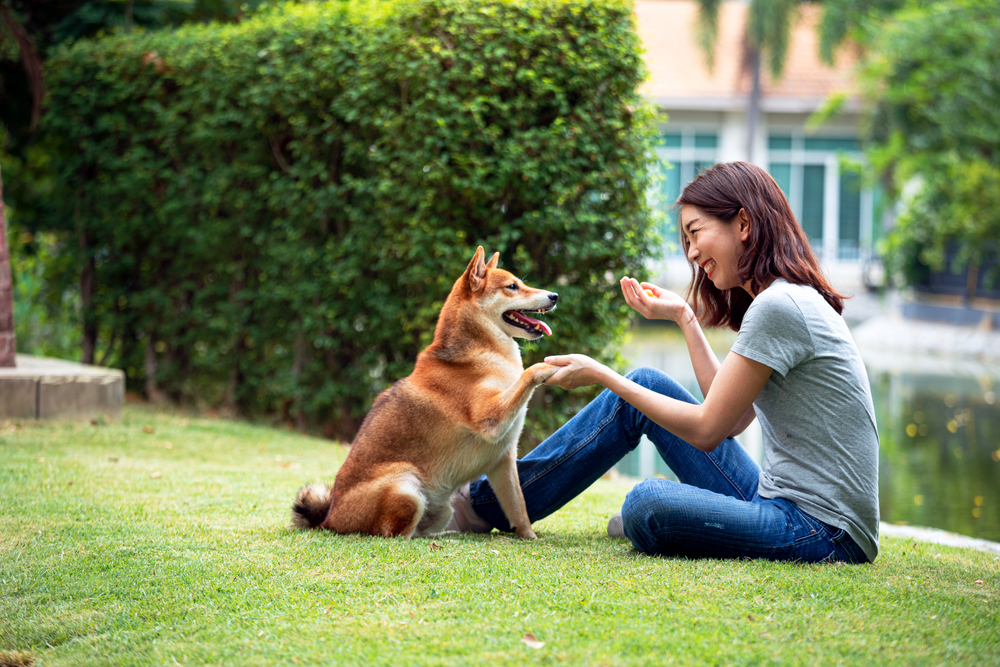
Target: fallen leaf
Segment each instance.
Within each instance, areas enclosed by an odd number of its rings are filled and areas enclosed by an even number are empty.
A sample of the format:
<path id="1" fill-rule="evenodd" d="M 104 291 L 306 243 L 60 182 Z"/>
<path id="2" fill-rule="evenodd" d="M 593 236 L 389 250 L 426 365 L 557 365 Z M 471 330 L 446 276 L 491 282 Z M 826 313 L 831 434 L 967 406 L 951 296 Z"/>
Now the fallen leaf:
<path id="1" fill-rule="evenodd" d="M 45 457 L 41 457 L 38 459 L 38 463 L 44 463 L 45 461 Z"/>
<path id="2" fill-rule="evenodd" d="M 258 634 L 257 636 L 260 637 L 264 634 L 264 632 L 262 629 Z"/>
<path id="3" fill-rule="evenodd" d="M 410 610 L 409 615 L 413 618 L 415 618 L 415 614 L 411 611 Z"/>
<path id="4" fill-rule="evenodd" d="M 434 551 L 442 550 L 444 548 L 436 543 L 436 542 L 432 541 L 430 545 L 431 550 Z"/>
<path id="5" fill-rule="evenodd" d="M 499 555 L 500 552 L 497 550 L 492 550 L 491 548 L 491 552 L 494 554 Z"/>
<path id="6" fill-rule="evenodd" d="M 169 450 L 173 448 L 173 443 L 169 441 L 167 441 L 164 443 L 164 447 Z"/>
<path id="7" fill-rule="evenodd" d="M 538 640 L 534 635 L 530 633 L 526 633 L 521 639 L 521 641 L 531 648 L 535 649 L 539 649 L 543 647 L 545 643 Z"/>
<path id="8" fill-rule="evenodd" d="M 157 478 L 161 477 L 162 473 L 157 471 L 150 474 L 151 478 Z"/>
<path id="9" fill-rule="evenodd" d="M 149 426 L 150 425 L 146 425 L 144 426 L 143 427 L 143 431 L 148 434 L 152 434 L 154 431 L 153 427 Z"/>
<path id="10" fill-rule="evenodd" d="M 973 584 L 979 586 L 983 586 L 984 584 L 983 580 L 977 580 L 973 582 Z"/>

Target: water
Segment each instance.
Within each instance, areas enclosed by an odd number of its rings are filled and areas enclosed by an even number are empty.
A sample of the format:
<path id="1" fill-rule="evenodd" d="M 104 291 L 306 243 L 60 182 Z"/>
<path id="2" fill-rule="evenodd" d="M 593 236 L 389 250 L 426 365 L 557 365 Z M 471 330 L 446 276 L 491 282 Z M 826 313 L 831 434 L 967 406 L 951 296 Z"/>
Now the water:
<path id="1" fill-rule="evenodd" d="M 933 527 L 1000 543 L 1000 368 L 971 360 L 947 360 L 901 356 L 861 349 L 871 384 L 880 438 L 879 490 L 881 518 L 885 522 Z M 632 367 L 651 366 L 666 371 L 696 396 L 701 397 L 682 336 L 676 328 L 650 325 L 635 328 L 624 351 Z M 621 473 L 639 478 L 660 475 L 672 479 L 673 475 L 647 440 L 617 466 Z M 738 439 L 759 462 L 763 459 L 760 429 L 756 422 Z M 713 349 L 722 359 L 728 351 L 735 337 L 729 332 L 709 332 Z"/>

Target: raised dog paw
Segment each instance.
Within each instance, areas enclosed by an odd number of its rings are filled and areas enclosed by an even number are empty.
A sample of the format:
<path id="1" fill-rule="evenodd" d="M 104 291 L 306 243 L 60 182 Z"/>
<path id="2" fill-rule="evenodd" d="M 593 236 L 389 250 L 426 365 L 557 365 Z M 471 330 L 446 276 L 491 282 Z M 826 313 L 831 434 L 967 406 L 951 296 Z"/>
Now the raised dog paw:
<path id="1" fill-rule="evenodd" d="M 532 380 L 533 384 L 542 384 L 559 370 L 557 367 L 544 363 L 535 363 L 528 369 L 532 374 Z"/>

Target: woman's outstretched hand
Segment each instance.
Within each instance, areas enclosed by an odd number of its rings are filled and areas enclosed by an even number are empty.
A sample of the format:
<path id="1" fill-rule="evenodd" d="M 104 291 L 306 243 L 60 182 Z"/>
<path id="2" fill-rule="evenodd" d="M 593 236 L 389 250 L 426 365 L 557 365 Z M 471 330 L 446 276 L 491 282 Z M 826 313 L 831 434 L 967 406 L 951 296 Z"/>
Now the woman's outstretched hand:
<path id="1" fill-rule="evenodd" d="M 544 384 L 551 386 L 555 386 L 568 390 L 595 384 L 603 384 L 602 379 L 609 373 L 613 371 L 589 357 L 581 354 L 549 356 L 545 358 L 545 363 L 559 368 L 556 373 L 549 377 Z"/>
<path id="2" fill-rule="evenodd" d="M 684 319 L 691 316 L 690 308 L 686 301 L 678 294 L 661 288 L 651 283 L 640 283 L 633 278 L 623 277 L 620 282 L 622 292 L 627 304 L 647 319 L 661 319 L 674 321 L 679 323 Z"/>

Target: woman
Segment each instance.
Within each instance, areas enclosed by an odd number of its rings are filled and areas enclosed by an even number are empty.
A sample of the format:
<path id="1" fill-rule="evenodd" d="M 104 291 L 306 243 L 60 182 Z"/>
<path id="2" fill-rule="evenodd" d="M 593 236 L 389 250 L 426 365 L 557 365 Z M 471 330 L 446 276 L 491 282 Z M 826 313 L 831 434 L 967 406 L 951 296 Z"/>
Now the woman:
<path id="1" fill-rule="evenodd" d="M 625 301 L 646 318 L 674 320 L 682 329 L 705 402 L 700 404 L 667 375 L 643 368 L 624 377 L 584 355 L 552 356 L 545 361 L 561 369 L 545 383 L 567 389 L 598 383 L 608 389 L 517 464 L 531 521 L 545 517 L 576 496 L 647 436 L 681 482 L 648 478 L 628 494 L 620 515 L 609 522 L 609 534 L 628 537 L 636 549 L 651 554 L 803 561 L 872 562 L 878 553 L 877 431 L 867 374 L 842 316 L 843 298 L 826 282 L 781 189 L 766 172 L 748 163 L 719 164 L 698 176 L 678 198 L 682 244 L 693 270 L 693 307 L 675 294 L 627 277 L 620 282 Z M 509 528 L 485 478 L 464 487 L 455 500 L 454 528 L 476 531 Z M 720 366 L 703 335 L 696 313 L 707 326 L 727 325 L 738 332 L 735 344 Z M 734 438 L 756 418 L 761 420 L 765 457 L 763 471 Z"/>

